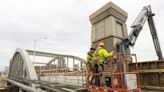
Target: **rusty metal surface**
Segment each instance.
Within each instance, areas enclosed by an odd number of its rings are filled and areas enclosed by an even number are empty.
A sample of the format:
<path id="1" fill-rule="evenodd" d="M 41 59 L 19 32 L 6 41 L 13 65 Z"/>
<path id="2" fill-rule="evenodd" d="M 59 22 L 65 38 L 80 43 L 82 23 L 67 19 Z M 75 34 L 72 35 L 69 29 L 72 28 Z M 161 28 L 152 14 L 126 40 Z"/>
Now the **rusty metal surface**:
<path id="1" fill-rule="evenodd" d="M 153 61 L 146 61 L 137 63 L 138 65 L 139 70 L 138 70 L 140 75 L 141 87 L 144 88 L 149 89 L 160 90 L 164 91 L 164 60 L 155 60 Z M 136 70 L 136 63 L 130 63 L 129 65 L 129 69 L 127 69 L 131 72 L 137 71 Z M 152 92 L 154 92 L 153 90 Z"/>

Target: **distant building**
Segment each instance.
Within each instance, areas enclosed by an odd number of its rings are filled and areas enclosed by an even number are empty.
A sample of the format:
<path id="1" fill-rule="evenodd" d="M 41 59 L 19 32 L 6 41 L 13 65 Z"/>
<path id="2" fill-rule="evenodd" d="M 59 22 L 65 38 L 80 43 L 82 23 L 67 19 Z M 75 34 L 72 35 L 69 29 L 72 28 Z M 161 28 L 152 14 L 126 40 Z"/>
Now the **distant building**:
<path id="1" fill-rule="evenodd" d="M 5 75 L 8 75 L 9 71 L 9 66 L 5 66 Z"/>
<path id="2" fill-rule="evenodd" d="M 74 64 L 73 68 L 74 66 L 74 69 L 72 70 L 77 71 L 78 71 L 79 64 Z"/>
<path id="3" fill-rule="evenodd" d="M 66 63 L 64 58 L 60 60 L 58 60 L 58 67 L 61 68 L 66 68 Z"/>
<path id="4" fill-rule="evenodd" d="M 0 77 L 7 77 L 7 76 L 4 71 L 0 71 Z"/>

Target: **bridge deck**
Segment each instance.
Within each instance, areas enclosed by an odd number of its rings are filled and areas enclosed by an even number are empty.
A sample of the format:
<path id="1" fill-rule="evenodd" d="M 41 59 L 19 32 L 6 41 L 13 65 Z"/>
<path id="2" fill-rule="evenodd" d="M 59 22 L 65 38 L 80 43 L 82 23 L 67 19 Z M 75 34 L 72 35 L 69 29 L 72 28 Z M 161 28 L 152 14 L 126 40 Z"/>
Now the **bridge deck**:
<path id="1" fill-rule="evenodd" d="M 10 83 L 12 83 L 18 86 L 18 84 L 15 84 L 15 82 L 21 84 L 20 85 L 20 87 L 25 85 L 26 86 L 28 87 L 30 83 L 31 84 L 32 83 L 39 86 L 37 87 L 43 90 L 45 90 L 48 91 L 46 90 L 53 92 L 51 91 L 56 92 L 75 92 L 76 89 L 82 88 L 82 86 L 79 86 L 71 84 L 72 85 L 67 84 L 54 82 L 47 81 L 43 81 L 39 80 L 41 81 L 35 80 L 27 80 L 19 78 L 16 78 L 12 79 L 14 78 L 10 79 L 12 78 L 7 78 L 7 81 Z M 33 88 L 29 88 L 29 90 L 33 90 Z M 13 80 L 14 82 L 10 81 Z"/>

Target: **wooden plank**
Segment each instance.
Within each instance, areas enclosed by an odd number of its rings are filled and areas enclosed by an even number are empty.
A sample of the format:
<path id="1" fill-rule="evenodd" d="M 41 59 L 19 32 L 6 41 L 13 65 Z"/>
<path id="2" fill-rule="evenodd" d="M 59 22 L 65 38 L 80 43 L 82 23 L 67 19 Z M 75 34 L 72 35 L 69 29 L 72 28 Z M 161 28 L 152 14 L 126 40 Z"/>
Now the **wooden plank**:
<path id="1" fill-rule="evenodd" d="M 164 73 L 159 73 L 160 78 L 159 76 L 160 86 L 164 86 Z"/>
<path id="2" fill-rule="evenodd" d="M 140 79 L 142 87 L 143 88 L 158 90 L 164 90 L 164 60 L 156 60 L 158 61 L 153 61 L 139 62 L 137 63 L 139 67 L 137 68 L 139 68 L 138 71 L 140 75 Z M 137 72 L 137 70 L 135 66 L 136 63 L 130 63 L 129 66 L 129 71 L 132 72 Z"/>
<path id="3" fill-rule="evenodd" d="M 151 86 L 147 86 L 141 85 L 141 88 L 152 89 L 160 90 L 164 90 L 164 87 Z"/>
<path id="4" fill-rule="evenodd" d="M 148 70 L 144 69 L 146 70 L 138 70 L 139 73 L 164 73 L 164 69 L 154 69 Z M 133 72 L 137 72 L 137 70 L 133 70 Z M 131 72 L 132 72 L 132 71 L 131 70 Z"/>

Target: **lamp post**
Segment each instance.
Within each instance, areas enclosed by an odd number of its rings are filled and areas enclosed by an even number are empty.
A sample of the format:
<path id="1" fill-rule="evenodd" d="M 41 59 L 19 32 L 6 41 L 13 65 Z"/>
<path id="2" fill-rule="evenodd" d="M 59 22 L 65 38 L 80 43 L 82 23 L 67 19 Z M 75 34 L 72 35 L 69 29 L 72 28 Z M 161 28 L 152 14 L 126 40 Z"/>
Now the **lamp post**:
<path id="1" fill-rule="evenodd" d="M 35 62 L 35 58 L 36 50 L 36 46 L 38 41 L 43 39 L 47 39 L 47 37 L 42 37 L 44 38 L 36 39 L 34 41 L 34 51 L 33 62 Z"/>

